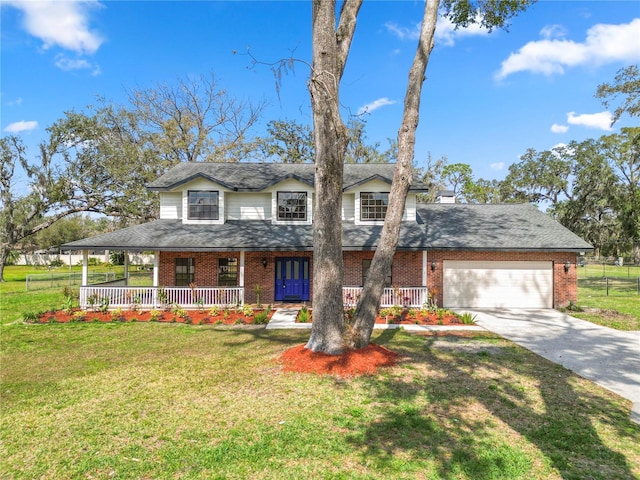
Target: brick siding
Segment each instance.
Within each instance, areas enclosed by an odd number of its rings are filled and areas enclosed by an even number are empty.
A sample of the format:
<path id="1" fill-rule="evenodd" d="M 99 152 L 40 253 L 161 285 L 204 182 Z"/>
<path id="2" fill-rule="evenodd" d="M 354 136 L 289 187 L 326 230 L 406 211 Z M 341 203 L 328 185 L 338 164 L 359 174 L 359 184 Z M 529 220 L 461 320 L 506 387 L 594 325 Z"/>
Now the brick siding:
<path id="1" fill-rule="evenodd" d="M 553 301 L 554 307 L 561 307 L 577 300 L 577 254 L 565 252 L 539 253 L 535 252 L 439 251 L 427 251 L 427 286 L 430 292 L 434 292 L 438 305 L 442 305 L 443 275 L 443 260 L 488 261 L 553 261 L 553 280 L 554 286 Z M 246 252 L 245 257 L 245 302 L 256 303 L 256 286 L 260 286 L 261 291 L 260 298 L 261 303 L 268 304 L 274 301 L 275 257 L 305 257 L 310 259 L 310 272 L 313 272 L 313 256 L 311 252 Z M 175 258 L 195 258 L 195 283 L 199 286 L 217 286 L 218 278 L 217 270 L 219 258 L 237 258 L 239 264 L 240 252 L 161 252 L 159 279 L 161 286 L 173 286 L 175 282 Z M 398 251 L 395 256 L 392 271 L 392 285 L 397 286 L 420 286 L 422 282 L 422 252 Z M 374 252 L 365 251 L 343 252 L 345 268 L 344 285 L 355 286 L 362 286 L 362 260 L 373 258 Z M 564 265 L 568 260 L 571 265 L 569 272 L 564 272 Z M 309 291 L 313 291 L 313 279 L 311 274 Z M 435 270 L 431 271 L 431 262 L 437 263 Z M 267 267 L 263 267 L 263 259 L 267 259 Z"/>

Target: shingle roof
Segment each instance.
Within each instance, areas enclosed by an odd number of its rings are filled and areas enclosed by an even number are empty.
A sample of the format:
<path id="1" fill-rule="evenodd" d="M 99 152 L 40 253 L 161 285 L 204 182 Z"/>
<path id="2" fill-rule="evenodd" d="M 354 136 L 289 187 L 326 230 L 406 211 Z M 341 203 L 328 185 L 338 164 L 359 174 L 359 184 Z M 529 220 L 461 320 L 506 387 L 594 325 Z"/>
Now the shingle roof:
<path id="1" fill-rule="evenodd" d="M 427 204 L 418 206 L 418 223 L 403 224 L 398 245 L 399 250 L 448 249 L 463 250 L 542 251 L 589 251 L 592 247 L 567 229 L 532 205 L 487 205 Z M 66 244 L 62 247 L 74 250 L 87 249 L 105 249 L 139 251 L 153 250 L 170 251 L 190 251 L 273 250 L 278 251 L 313 250 L 313 234 L 311 225 L 275 225 L 268 221 L 228 221 L 222 225 L 185 225 L 179 220 L 158 220 L 145 224 L 131 227 Z M 376 247 L 382 230 L 382 225 L 356 225 L 352 222 L 343 222 L 343 250 L 369 250 Z"/>
<path id="2" fill-rule="evenodd" d="M 311 225 L 275 225 L 268 221 L 229 221 L 222 225 L 183 225 L 180 220 L 158 220 L 145 224 L 131 227 L 66 244 L 62 248 L 95 250 L 102 249 L 141 251 L 151 250 L 174 251 L 229 251 L 246 250 L 307 251 L 313 249 L 313 233 Z M 343 227 L 343 245 L 345 250 L 369 250 L 377 245 L 383 226 L 363 226 L 348 222 Z M 424 243 L 424 233 L 422 229 L 402 226 L 400 248 L 407 249 L 420 249 Z"/>
<path id="3" fill-rule="evenodd" d="M 424 204 L 418 206 L 418 214 L 426 225 L 426 245 L 432 249 L 481 250 L 538 250 L 561 251 L 590 251 L 593 247 L 532 204 L 471 205 L 467 204 Z"/>
<path id="4" fill-rule="evenodd" d="M 314 185 L 315 164 L 251 163 L 214 163 L 192 162 L 179 164 L 150 184 L 148 188 L 155 191 L 163 191 L 170 190 L 197 178 L 207 178 L 234 191 L 260 191 L 288 178 L 294 178 L 309 185 Z M 344 164 L 343 186 L 345 190 L 355 185 L 365 182 L 370 179 L 380 179 L 391 184 L 396 164 Z M 428 191 L 427 186 L 415 178 L 410 191 Z"/>

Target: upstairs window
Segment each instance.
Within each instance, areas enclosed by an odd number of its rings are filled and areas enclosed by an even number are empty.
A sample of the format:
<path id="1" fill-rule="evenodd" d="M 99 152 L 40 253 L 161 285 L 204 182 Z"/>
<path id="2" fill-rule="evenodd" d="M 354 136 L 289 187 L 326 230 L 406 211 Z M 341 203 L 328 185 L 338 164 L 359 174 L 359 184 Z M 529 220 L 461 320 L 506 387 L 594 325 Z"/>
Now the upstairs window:
<path id="1" fill-rule="evenodd" d="M 193 220 L 219 220 L 219 195 L 217 191 L 188 191 L 188 219 Z"/>
<path id="2" fill-rule="evenodd" d="M 307 192 L 277 192 L 277 207 L 278 211 L 277 216 L 278 220 L 287 221 L 307 221 Z"/>
<path id="3" fill-rule="evenodd" d="M 175 258 L 175 286 L 187 286 L 191 283 L 194 283 L 195 277 L 195 258 Z"/>
<path id="4" fill-rule="evenodd" d="M 388 205 L 389 197 L 389 193 L 375 193 L 368 192 L 360 194 L 360 201 L 361 219 L 362 221 L 371 220 L 384 220 Z"/>

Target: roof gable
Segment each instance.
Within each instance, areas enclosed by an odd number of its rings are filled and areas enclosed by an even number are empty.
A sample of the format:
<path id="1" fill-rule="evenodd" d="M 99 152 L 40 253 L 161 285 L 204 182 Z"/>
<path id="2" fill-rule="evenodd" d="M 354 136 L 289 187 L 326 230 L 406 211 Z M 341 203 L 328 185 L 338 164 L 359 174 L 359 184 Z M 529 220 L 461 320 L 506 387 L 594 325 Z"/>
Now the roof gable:
<path id="1" fill-rule="evenodd" d="M 148 185 L 149 189 L 155 191 L 170 191 L 198 177 L 202 177 L 219 184 L 231 190 L 248 192 L 264 190 L 284 180 L 292 178 L 310 186 L 314 186 L 315 164 L 252 163 L 220 163 L 190 162 L 178 164 L 156 180 Z M 343 189 L 346 190 L 374 179 L 378 179 L 391 185 L 395 169 L 395 164 L 345 164 L 343 171 Z M 415 178 L 410 191 L 428 191 L 427 186 Z"/>

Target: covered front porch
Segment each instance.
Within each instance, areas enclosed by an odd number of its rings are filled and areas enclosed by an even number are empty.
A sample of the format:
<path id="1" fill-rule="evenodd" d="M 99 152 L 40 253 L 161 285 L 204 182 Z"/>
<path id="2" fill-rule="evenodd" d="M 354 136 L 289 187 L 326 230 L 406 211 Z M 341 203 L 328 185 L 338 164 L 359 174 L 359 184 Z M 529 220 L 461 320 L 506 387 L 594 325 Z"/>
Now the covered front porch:
<path id="1" fill-rule="evenodd" d="M 146 284 L 132 284 L 129 280 L 129 251 L 124 254 L 124 279 L 114 283 L 89 285 L 88 251 L 83 251 L 83 279 L 79 297 L 80 307 L 84 309 L 113 309 L 117 308 L 158 309 L 176 306 L 186 309 L 198 309 L 216 306 L 226 308 L 247 304 L 254 305 L 259 304 L 290 303 L 311 304 L 313 285 L 313 252 L 235 251 L 209 252 L 191 252 L 157 251 L 153 253 L 153 268 L 151 281 Z M 389 287 L 385 288 L 381 301 L 381 307 L 401 306 L 406 307 L 420 307 L 428 302 L 428 290 L 426 284 L 427 252 L 397 252 L 394 259 L 393 276 L 387 279 Z M 343 294 L 343 304 L 348 308 L 355 306 L 362 292 L 362 286 L 373 252 L 344 252 L 345 272 Z"/>

